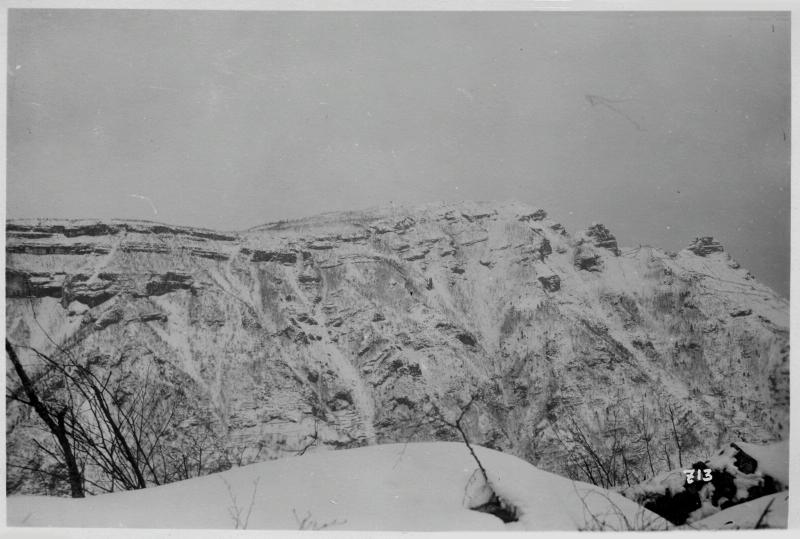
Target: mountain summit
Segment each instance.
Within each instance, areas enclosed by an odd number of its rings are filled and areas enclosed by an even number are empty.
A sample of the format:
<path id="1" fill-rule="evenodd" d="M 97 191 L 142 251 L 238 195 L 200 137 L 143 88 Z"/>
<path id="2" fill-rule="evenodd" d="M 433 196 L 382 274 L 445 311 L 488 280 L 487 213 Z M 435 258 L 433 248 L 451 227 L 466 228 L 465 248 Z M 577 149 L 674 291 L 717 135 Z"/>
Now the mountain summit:
<path id="1" fill-rule="evenodd" d="M 391 442 L 459 439 L 446 420 L 464 412 L 464 429 L 475 443 L 511 453 L 544 469 L 609 486 L 630 483 L 703 457 L 732 438 L 761 443 L 788 437 L 788 303 L 734 262 L 713 238 L 697 238 L 676 254 L 645 245 L 626 249 L 602 223 L 571 235 L 542 209 L 516 204 L 461 203 L 340 213 L 268 224 L 239 232 L 222 232 L 137 221 L 16 220 L 7 222 L 7 336 L 25 362 L 37 362 L 31 347 L 50 358 L 68 354 L 129 386 L 153 379 L 174 389 L 171 431 L 165 442 L 178 452 L 201 451 L 201 462 L 189 476 L 284 455 Z M 52 464 L 35 443 L 44 444 L 35 416 L 11 402 L 8 423 L 9 492 L 43 492 L 27 467 L 46 471 Z"/>

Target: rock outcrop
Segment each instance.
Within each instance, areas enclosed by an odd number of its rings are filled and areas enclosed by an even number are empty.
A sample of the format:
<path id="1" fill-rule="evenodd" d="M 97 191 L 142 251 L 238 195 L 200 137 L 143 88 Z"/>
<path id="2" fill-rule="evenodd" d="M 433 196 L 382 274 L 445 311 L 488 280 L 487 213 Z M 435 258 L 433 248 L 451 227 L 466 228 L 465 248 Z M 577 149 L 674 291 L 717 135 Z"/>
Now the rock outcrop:
<path id="1" fill-rule="evenodd" d="M 686 248 L 690 251 L 699 256 L 705 257 L 713 253 L 724 252 L 723 246 L 712 237 L 707 236 L 697 238 Z"/>
<path id="2" fill-rule="evenodd" d="M 550 292 L 556 292 L 560 290 L 561 282 L 561 278 L 557 275 L 551 275 L 547 276 L 542 276 L 538 278 L 544 289 Z"/>
<path id="3" fill-rule="evenodd" d="M 599 248 L 605 249 L 611 251 L 615 256 L 619 256 L 620 254 L 616 238 L 603 224 L 595 223 L 578 236 L 581 240 L 585 240 Z"/>

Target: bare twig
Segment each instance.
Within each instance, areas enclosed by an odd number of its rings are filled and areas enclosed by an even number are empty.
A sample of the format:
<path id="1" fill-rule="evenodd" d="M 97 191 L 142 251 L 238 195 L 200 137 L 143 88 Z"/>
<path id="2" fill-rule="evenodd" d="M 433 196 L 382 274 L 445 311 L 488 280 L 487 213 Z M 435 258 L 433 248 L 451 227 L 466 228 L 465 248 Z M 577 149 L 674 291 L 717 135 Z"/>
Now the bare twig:
<path id="1" fill-rule="evenodd" d="M 755 525 L 753 529 L 760 529 L 769 528 L 769 526 L 763 524 L 764 520 L 770 511 L 772 505 L 775 500 L 773 497 L 765 507 Z"/>
<path id="2" fill-rule="evenodd" d="M 577 485 L 573 481 L 573 487 L 584 508 L 584 512 L 590 516 L 595 526 L 596 531 L 608 530 L 615 531 L 638 531 L 661 530 L 666 529 L 666 526 L 660 523 L 656 517 L 650 515 L 648 510 L 643 507 L 638 508 L 633 521 L 629 519 L 625 511 L 604 492 L 592 489 L 582 494 L 577 490 Z M 622 530 L 618 530 L 605 519 L 608 514 L 603 515 L 604 520 L 600 520 L 596 514 L 590 509 L 586 499 L 593 494 L 605 499 L 611 511 L 611 515 L 615 516 L 622 526 Z"/>
<path id="3" fill-rule="evenodd" d="M 341 520 L 336 519 L 325 523 L 320 523 L 313 519 L 310 511 L 307 511 L 306 515 L 301 519 L 293 507 L 292 511 L 299 530 L 313 530 L 318 531 L 333 526 L 346 524 L 347 520 Z"/>
<path id="4" fill-rule="evenodd" d="M 393 466 L 392 469 L 396 469 L 401 460 L 404 455 L 407 448 L 409 442 L 409 438 L 412 438 L 418 431 L 422 427 L 431 424 L 437 420 L 434 418 L 423 417 L 414 427 L 409 437 L 407 437 L 399 454 L 398 453 L 398 457 Z"/>
<path id="5" fill-rule="evenodd" d="M 298 456 L 304 455 L 307 450 L 311 447 L 317 444 L 319 439 L 318 426 L 318 420 L 319 419 L 315 418 L 314 427 L 314 432 L 311 436 L 311 440 L 295 454 Z"/>
<path id="6" fill-rule="evenodd" d="M 458 431 L 470 453 L 477 464 L 486 483 L 490 483 L 487 472 L 479 458 L 477 456 L 462 425 L 462 421 L 469 409 L 476 399 L 477 395 L 473 394 L 468 403 L 461 408 L 461 413 L 455 422 L 448 421 L 443 414 L 435 404 L 432 405 L 437 415 L 436 415 L 435 419 L 445 425 Z"/>
<path id="7" fill-rule="evenodd" d="M 225 484 L 231 504 L 228 508 L 228 511 L 234 523 L 235 529 L 247 529 L 253 508 L 260 479 L 260 476 L 253 481 L 253 488 L 247 512 L 242 519 L 243 508 L 239 506 L 237 498 L 233 492 L 231 484 L 226 480 L 224 476 L 220 476 L 220 478 Z"/>

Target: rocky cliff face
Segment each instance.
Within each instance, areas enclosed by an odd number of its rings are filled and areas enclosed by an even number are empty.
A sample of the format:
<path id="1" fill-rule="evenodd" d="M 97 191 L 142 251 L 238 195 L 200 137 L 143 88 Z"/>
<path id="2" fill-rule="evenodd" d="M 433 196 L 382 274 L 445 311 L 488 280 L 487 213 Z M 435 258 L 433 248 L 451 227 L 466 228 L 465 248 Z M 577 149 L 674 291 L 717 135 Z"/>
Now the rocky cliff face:
<path id="1" fill-rule="evenodd" d="M 130 361 L 114 361 L 123 349 L 158 359 L 161 375 L 186 393 L 181 425 L 188 434 L 205 424 L 226 451 L 238 451 L 239 463 L 313 450 L 414 439 L 453 438 L 456 433 L 429 418 L 435 406 L 447 415 L 478 394 L 466 423 L 475 442 L 516 454 L 548 470 L 573 473 L 581 464 L 568 457 L 582 439 L 606 449 L 612 436 L 628 449 L 625 466 L 666 470 L 695 455 L 701 457 L 733 437 L 758 442 L 785 438 L 788 427 L 788 303 L 739 267 L 712 238 L 700 238 L 678 254 L 650 247 L 620 248 L 612 233 L 600 224 L 573 236 L 541 210 L 515 204 L 464 204 L 325 215 L 303 220 L 273 223 L 234 234 L 140 222 L 15 221 L 7 223 L 6 326 L 10 342 L 52 354 L 67 346 L 76 357 L 93 357 L 119 372 L 135 368 Z M 7 426 L 9 458 L 27 447 L 35 417 L 12 402 Z M 14 470 L 8 472 L 16 490 L 33 489 Z"/>

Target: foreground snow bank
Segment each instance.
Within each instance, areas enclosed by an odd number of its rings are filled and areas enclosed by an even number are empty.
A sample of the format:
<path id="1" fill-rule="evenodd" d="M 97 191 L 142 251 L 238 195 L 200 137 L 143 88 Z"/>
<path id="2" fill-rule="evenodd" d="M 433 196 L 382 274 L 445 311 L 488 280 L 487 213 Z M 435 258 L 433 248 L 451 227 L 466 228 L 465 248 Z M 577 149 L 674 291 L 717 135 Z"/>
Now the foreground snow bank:
<path id="1" fill-rule="evenodd" d="M 721 511 L 685 527 L 686 529 L 717 530 L 752 529 L 757 527 L 762 528 L 786 528 L 788 519 L 788 503 L 789 493 L 785 491 L 752 500 Z"/>
<path id="2" fill-rule="evenodd" d="M 293 529 L 428 530 L 479 530 L 516 529 L 549 530 L 653 528 L 666 528 L 667 522 L 618 494 L 539 470 L 521 459 L 484 448 L 475 448 L 489 475 L 489 487 L 476 472 L 476 464 L 463 444 L 438 442 L 402 445 L 395 444 L 321 453 L 261 463 L 164 486 L 79 499 L 21 496 L 7 498 L 8 524 L 14 526 L 205 528 Z M 507 525 L 496 516 L 468 509 L 482 504 L 490 491 L 511 509 L 517 520 Z"/>

